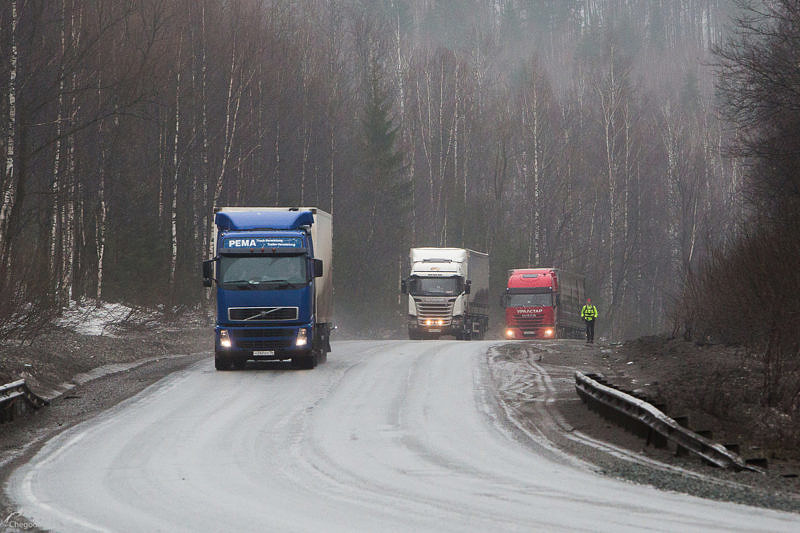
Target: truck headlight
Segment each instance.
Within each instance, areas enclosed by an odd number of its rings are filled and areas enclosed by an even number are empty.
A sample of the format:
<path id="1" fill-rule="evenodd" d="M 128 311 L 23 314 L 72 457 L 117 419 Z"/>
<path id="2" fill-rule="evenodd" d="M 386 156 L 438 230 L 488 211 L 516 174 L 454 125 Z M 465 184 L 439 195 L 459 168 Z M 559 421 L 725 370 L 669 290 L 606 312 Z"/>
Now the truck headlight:
<path id="1" fill-rule="evenodd" d="M 444 321 L 443 319 L 439 319 L 437 322 L 437 325 L 441 326 L 444 325 Z"/>
<path id="2" fill-rule="evenodd" d="M 514 330 L 509 328 L 509 329 L 506 330 L 506 337 L 510 338 L 514 338 L 515 336 Z"/>
<path id="3" fill-rule="evenodd" d="M 551 329 L 546 329 L 544 333 L 544 334 L 546 337 L 550 337 L 553 336 L 553 330 Z"/>
<path id="4" fill-rule="evenodd" d="M 307 335 L 307 330 L 304 328 L 300 328 L 298 332 L 296 340 L 296 346 L 303 346 L 307 345 L 308 340 Z"/>
<path id="5" fill-rule="evenodd" d="M 220 339 L 220 346 L 224 348 L 232 348 L 232 341 L 229 334 L 228 330 L 223 330 L 219 331 Z"/>

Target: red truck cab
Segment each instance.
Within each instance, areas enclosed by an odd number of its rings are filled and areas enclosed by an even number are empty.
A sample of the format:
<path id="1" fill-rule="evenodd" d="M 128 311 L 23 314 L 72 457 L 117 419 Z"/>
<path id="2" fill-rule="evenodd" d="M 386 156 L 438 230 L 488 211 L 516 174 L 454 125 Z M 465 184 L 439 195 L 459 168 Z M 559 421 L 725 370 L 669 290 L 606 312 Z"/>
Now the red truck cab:
<path id="1" fill-rule="evenodd" d="M 510 270 L 506 291 L 503 300 L 506 324 L 505 337 L 509 339 L 551 339 L 567 337 L 581 338 L 583 324 L 579 317 L 581 300 L 584 294 L 584 281 L 582 277 L 553 268 L 528 268 Z"/>

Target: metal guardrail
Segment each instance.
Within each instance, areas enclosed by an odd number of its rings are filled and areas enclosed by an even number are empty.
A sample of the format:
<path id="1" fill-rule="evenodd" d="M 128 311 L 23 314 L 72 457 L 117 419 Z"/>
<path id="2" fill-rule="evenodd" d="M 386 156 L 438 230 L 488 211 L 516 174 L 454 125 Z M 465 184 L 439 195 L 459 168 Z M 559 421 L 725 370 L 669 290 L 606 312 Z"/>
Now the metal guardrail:
<path id="1" fill-rule="evenodd" d="M 37 409 L 49 404 L 49 402 L 32 392 L 28 387 L 24 380 L 19 380 L 8 384 L 0 386 L 0 423 L 13 420 L 17 416 L 27 411 Z"/>
<path id="2" fill-rule="evenodd" d="M 590 404 L 594 403 L 609 409 L 620 417 L 623 425 L 637 425 L 649 429 L 648 440 L 653 440 L 653 432 L 660 436 L 660 440 L 667 439 L 675 443 L 679 449 L 683 448 L 699 456 L 715 466 L 737 470 L 764 471 L 760 468 L 749 464 L 737 454 L 701 435 L 681 425 L 651 404 L 624 392 L 599 382 L 599 376 L 575 371 L 576 390 L 581 399 Z"/>

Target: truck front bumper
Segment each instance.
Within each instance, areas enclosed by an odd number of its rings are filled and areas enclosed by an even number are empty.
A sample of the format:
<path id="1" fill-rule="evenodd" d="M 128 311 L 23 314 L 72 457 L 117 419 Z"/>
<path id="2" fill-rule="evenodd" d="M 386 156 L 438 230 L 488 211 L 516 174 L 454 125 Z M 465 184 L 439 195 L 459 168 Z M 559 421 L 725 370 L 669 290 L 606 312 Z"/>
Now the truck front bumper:
<path id="1" fill-rule="evenodd" d="M 514 326 L 507 326 L 504 334 L 505 338 L 510 340 L 519 339 L 552 339 L 556 338 L 556 330 L 554 326 L 546 326 L 531 328 L 521 328 Z"/>
<path id="2" fill-rule="evenodd" d="M 310 324 L 303 325 L 272 327 L 267 326 L 239 327 L 216 326 L 215 331 L 215 355 L 241 359 L 251 359 L 282 360 L 306 354 L 312 350 L 312 328 Z"/>
<path id="3" fill-rule="evenodd" d="M 449 319 L 442 318 L 440 319 L 434 319 L 420 320 L 414 316 L 409 316 L 408 325 L 409 332 L 426 335 L 456 335 L 463 332 L 463 318 L 460 316 Z"/>

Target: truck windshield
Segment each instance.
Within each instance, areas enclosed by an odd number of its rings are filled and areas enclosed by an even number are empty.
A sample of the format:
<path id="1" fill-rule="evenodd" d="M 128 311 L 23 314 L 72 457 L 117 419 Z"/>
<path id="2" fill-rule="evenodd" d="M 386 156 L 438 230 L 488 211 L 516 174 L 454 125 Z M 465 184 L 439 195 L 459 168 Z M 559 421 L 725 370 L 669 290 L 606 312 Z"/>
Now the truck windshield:
<path id="1" fill-rule="evenodd" d="M 287 288 L 296 288 L 307 284 L 306 263 L 306 255 L 282 255 L 280 256 L 222 256 L 220 260 L 220 280 L 224 289 L 243 290 L 250 290 L 254 289 L 267 290 Z"/>
<path id="2" fill-rule="evenodd" d="M 454 296 L 462 293 L 462 279 L 459 277 L 428 277 L 424 278 L 416 277 L 410 277 L 408 284 L 409 294 L 420 296 Z"/>
<path id="3" fill-rule="evenodd" d="M 508 294 L 507 307 L 529 307 L 552 306 L 552 293 L 541 293 L 537 294 Z"/>

